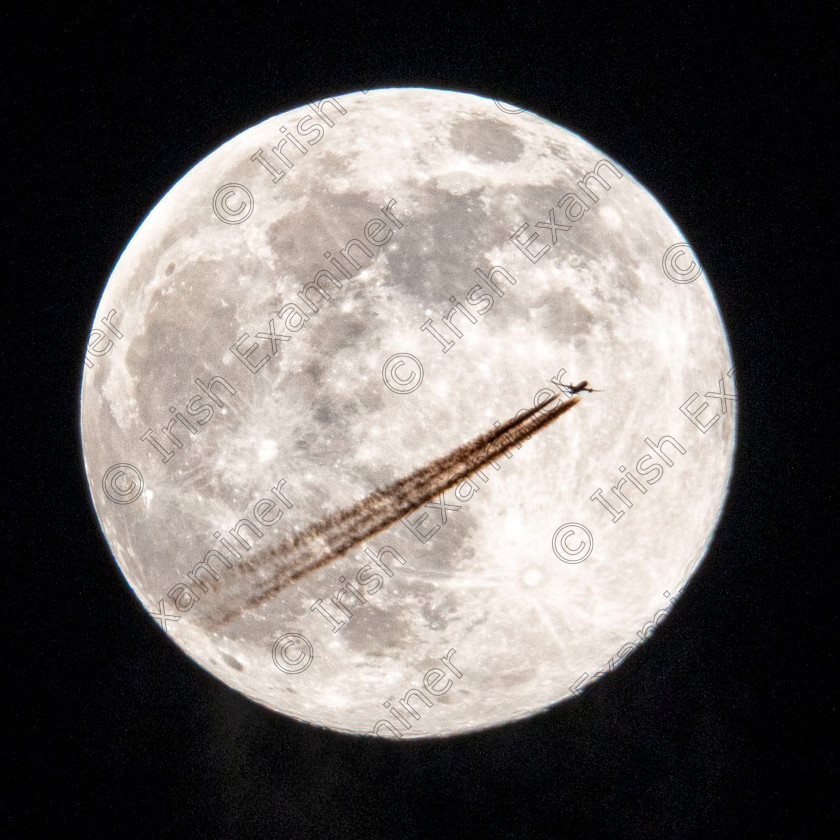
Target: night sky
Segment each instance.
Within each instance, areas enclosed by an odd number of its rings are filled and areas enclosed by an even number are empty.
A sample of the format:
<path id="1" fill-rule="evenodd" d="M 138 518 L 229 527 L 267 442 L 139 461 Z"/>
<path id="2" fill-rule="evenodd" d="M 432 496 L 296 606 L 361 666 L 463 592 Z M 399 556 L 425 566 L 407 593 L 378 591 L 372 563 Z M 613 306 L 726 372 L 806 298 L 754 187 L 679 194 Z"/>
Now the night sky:
<path id="1" fill-rule="evenodd" d="M 829 638 L 838 609 L 830 601 L 837 542 L 822 533 L 834 493 L 829 452 L 815 437 L 830 421 L 825 396 L 836 391 L 837 362 L 816 359 L 829 342 L 830 228 L 822 212 L 835 158 L 818 146 L 834 98 L 825 83 L 835 51 L 827 16 L 782 5 L 753 16 L 692 5 L 665 13 L 639 8 L 621 20 L 609 10 L 538 3 L 485 13 L 425 3 L 420 13 L 397 5 L 346 8 L 302 2 L 253 13 L 221 4 L 184 11 L 71 9 L 57 14 L 27 3 L 12 15 L 4 82 L 9 105 L 5 228 L 9 236 L 3 354 L 9 424 L 3 473 L 5 526 L 10 542 L 5 553 L 10 731 L 16 739 L 2 820 L 12 838 L 78 830 L 86 836 L 273 837 L 646 837 L 823 837 L 837 810 L 826 783 L 837 770 L 836 746 L 824 733 L 837 704 L 830 699 L 837 657 Z M 135 598 L 110 555 L 90 501 L 81 455 L 78 413 L 83 354 L 95 309 L 114 262 L 151 207 L 187 169 L 227 139 L 273 114 L 333 94 L 383 85 L 440 87 L 490 96 L 526 107 L 582 135 L 632 173 L 664 206 L 702 259 L 729 335 L 738 383 L 739 436 L 730 492 L 709 554 L 662 628 L 615 673 L 598 680 L 582 696 L 522 722 L 466 736 L 401 744 L 344 736 L 271 713 L 213 679 L 169 641 Z"/>

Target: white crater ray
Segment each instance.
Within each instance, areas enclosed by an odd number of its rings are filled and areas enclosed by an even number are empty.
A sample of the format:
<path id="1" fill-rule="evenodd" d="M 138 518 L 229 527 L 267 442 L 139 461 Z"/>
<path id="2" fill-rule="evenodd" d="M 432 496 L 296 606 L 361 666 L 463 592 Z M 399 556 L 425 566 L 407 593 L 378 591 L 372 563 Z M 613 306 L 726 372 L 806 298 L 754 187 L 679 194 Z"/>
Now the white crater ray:
<path id="1" fill-rule="evenodd" d="M 473 95 L 429 89 L 382 89 L 336 97 L 279 114 L 241 133 L 198 163 L 160 200 L 131 239 L 103 291 L 86 355 L 80 415 L 85 465 L 99 521 L 121 571 L 141 602 L 182 650 L 228 685 L 278 712 L 341 731 L 404 738 L 462 733 L 522 718 L 582 691 L 589 682 L 626 659 L 665 619 L 707 550 L 725 499 L 735 442 L 735 384 L 727 338 L 707 278 L 669 215 L 629 172 L 580 137 L 532 113 Z M 214 622 L 247 571 L 267 578 L 264 560 L 285 541 L 472 440 L 558 391 L 557 383 L 586 380 L 598 389 L 528 439 L 429 503 L 224 624 Z"/>

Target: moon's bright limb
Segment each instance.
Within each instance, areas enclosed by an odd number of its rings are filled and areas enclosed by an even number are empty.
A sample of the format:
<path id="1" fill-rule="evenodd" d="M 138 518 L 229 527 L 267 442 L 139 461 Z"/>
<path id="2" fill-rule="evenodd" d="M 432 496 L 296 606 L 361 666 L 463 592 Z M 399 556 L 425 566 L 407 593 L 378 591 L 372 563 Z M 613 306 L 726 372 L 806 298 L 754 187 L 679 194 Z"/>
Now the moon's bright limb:
<path id="1" fill-rule="evenodd" d="M 103 293 L 87 352 L 82 389 L 82 439 L 93 500 L 112 552 L 138 597 L 184 651 L 228 684 L 277 711 L 345 731 L 406 737 L 463 732 L 523 717 L 570 695 L 624 659 L 662 622 L 705 552 L 724 501 L 735 440 L 735 392 L 729 347 L 711 289 L 682 233 L 633 176 L 579 137 L 541 118 L 471 95 L 419 88 L 351 94 L 295 109 L 239 134 L 193 168 L 161 200 L 131 239 Z M 568 380 L 587 379 L 602 390 L 546 433 L 534 436 L 355 549 L 313 571 L 222 627 L 207 629 L 197 618 L 224 603 L 226 588 L 257 553 L 270 550 L 509 418 L 513 410 L 533 408 Z"/>

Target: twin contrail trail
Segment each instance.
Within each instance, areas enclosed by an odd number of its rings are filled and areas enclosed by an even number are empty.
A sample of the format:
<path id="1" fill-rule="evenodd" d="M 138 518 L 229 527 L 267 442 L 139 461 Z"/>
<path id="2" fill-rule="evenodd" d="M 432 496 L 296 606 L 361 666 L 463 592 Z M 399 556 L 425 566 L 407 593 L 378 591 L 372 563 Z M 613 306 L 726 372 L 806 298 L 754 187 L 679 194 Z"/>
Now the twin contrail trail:
<path id="1" fill-rule="evenodd" d="M 543 411 L 545 406 L 561 394 L 555 394 L 531 409 L 483 434 L 380 490 L 374 491 L 358 502 L 301 531 L 277 546 L 264 548 L 250 558 L 242 558 L 225 581 L 225 596 L 222 602 L 210 605 L 199 622 L 211 629 L 223 626 L 244 613 L 260 606 L 282 590 L 336 559 L 461 482 L 555 420 L 579 402 L 580 398 L 576 396 L 548 411 Z"/>

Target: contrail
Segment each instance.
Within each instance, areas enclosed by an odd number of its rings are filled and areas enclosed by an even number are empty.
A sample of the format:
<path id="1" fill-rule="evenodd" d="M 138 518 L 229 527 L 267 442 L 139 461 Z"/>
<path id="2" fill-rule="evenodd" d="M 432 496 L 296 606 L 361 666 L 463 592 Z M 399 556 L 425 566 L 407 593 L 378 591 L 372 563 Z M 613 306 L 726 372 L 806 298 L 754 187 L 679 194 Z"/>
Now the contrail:
<path id="1" fill-rule="evenodd" d="M 259 606 L 290 585 L 334 560 L 464 480 L 555 420 L 579 402 L 577 395 L 544 414 L 541 409 L 561 394 L 555 394 L 522 415 L 496 427 L 384 488 L 373 492 L 358 502 L 297 533 L 278 546 L 264 548 L 250 558 L 244 558 L 233 568 L 225 586 L 225 602 L 211 605 L 198 622 L 210 629 L 223 626 L 244 613 Z"/>

